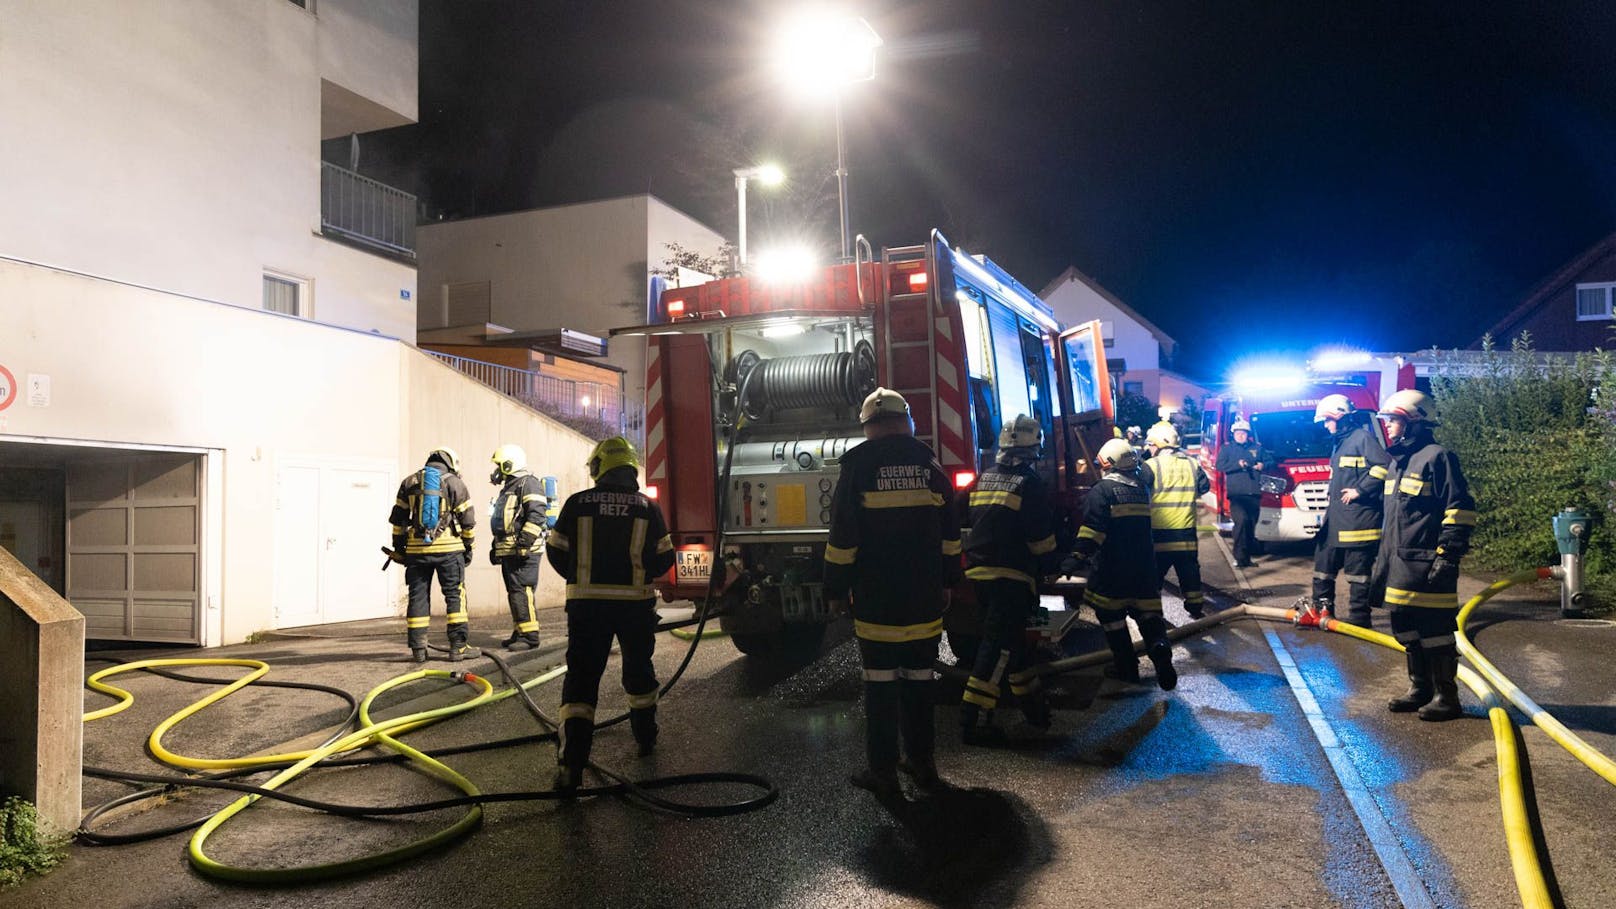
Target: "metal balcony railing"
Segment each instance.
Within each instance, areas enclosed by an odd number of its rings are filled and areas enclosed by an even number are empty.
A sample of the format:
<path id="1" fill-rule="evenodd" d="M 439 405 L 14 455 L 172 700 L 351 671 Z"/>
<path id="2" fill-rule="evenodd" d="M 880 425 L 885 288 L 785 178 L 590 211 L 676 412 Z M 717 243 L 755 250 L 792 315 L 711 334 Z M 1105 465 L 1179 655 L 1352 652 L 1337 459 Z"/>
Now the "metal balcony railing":
<path id="1" fill-rule="evenodd" d="M 643 405 L 627 400 L 617 388 L 597 383 L 575 381 L 429 350 L 425 352 L 472 378 L 529 407 L 567 424 L 587 435 L 621 434 L 642 447 L 645 431 Z"/>
<path id="2" fill-rule="evenodd" d="M 415 236 L 417 213 L 416 196 L 327 162 L 322 162 L 321 187 L 321 210 L 322 230 L 362 245 L 413 258 L 415 254 Z"/>

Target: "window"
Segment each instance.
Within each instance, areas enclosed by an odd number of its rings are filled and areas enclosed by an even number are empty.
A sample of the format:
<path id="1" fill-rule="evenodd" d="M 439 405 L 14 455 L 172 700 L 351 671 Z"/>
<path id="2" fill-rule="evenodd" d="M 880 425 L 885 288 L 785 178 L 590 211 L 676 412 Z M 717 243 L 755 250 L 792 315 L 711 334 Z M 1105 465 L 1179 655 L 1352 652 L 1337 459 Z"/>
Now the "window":
<path id="1" fill-rule="evenodd" d="M 1144 393 L 1144 382 L 1124 382 L 1123 384 L 1123 389 L 1125 394 L 1137 394 L 1142 396 Z"/>
<path id="2" fill-rule="evenodd" d="M 1578 284 L 1576 290 L 1576 321 L 1612 320 L 1613 316 L 1612 294 L 1616 291 L 1616 282 L 1593 284 Z"/>
<path id="3" fill-rule="evenodd" d="M 265 272 L 263 276 L 263 310 L 294 316 L 307 317 L 308 280 L 277 273 Z"/>

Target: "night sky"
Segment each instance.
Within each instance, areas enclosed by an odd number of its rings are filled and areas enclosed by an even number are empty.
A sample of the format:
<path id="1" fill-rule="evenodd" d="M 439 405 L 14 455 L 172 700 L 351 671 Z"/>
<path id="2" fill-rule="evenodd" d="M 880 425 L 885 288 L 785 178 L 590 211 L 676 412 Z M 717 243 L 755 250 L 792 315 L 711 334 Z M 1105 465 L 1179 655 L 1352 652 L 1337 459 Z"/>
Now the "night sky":
<path id="1" fill-rule="evenodd" d="M 1616 229 L 1616 2 L 1051 2 L 1047 0 L 865 0 L 843 7 L 865 17 L 885 41 L 875 80 L 852 88 L 845 108 L 853 228 L 880 246 L 920 242 L 931 227 L 1002 264 L 1035 291 L 1073 264 L 1180 340 L 1179 370 L 1209 381 L 1221 378 L 1231 360 L 1249 353 L 1344 341 L 1387 351 L 1468 344 L 1552 270 Z M 421 124 L 378 144 L 381 157 L 419 157 L 418 189 L 431 216 L 450 218 L 649 191 L 731 236 L 736 226 L 731 168 L 778 159 L 792 176 L 786 192 L 751 194 L 749 243 L 754 250 L 794 235 L 811 235 L 829 260 L 837 245 L 832 111 L 789 101 L 766 68 L 772 30 L 792 4 L 778 2 L 421 0 Z"/>

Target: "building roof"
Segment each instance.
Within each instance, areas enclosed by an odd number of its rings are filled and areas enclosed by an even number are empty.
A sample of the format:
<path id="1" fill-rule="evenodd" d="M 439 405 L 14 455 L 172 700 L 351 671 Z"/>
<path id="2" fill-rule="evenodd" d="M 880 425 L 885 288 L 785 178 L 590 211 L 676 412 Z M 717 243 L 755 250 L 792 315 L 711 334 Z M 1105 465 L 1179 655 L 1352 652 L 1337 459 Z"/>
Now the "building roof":
<path id="1" fill-rule="evenodd" d="M 1611 233 L 1554 272 L 1527 294 L 1522 302 L 1490 327 L 1486 333 L 1492 335 L 1496 341 L 1510 324 L 1519 322 L 1534 310 L 1545 303 L 1599 259 L 1616 251 L 1616 233 Z M 1479 336 L 1470 346 L 1479 347 L 1483 338 Z"/>
<path id="2" fill-rule="evenodd" d="M 1050 295 L 1062 285 L 1072 281 L 1081 282 L 1151 333 L 1162 347 L 1170 359 L 1176 349 L 1176 341 L 1162 330 L 1107 290 L 1095 280 L 1082 272 L 1074 266 L 1069 266 L 1066 270 L 1047 285 L 1039 296 L 1047 301 Z"/>

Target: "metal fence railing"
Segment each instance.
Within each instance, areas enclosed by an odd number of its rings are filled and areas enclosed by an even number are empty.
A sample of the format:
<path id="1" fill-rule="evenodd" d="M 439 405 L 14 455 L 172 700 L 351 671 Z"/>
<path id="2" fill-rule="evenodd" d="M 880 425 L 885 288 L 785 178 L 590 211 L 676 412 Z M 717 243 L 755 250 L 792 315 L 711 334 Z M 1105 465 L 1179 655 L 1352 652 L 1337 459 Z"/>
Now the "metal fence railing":
<path id="1" fill-rule="evenodd" d="M 621 434 L 642 447 L 645 433 L 643 405 L 627 399 L 620 390 L 604 384 L 567 379 L 433 351 L 424 351 L 479 382 L 538 411 L 567 424 L 587 435 Z"/>
<path id="2" fill-rule="evenodd" d="M 417 201 L 414 195 L 327 162 L 322 162 L 321 185 L 321 218 L 323 231 L 338 234 L 360 243 L 403 255 L 414 256 L 417 212 Z"/>

